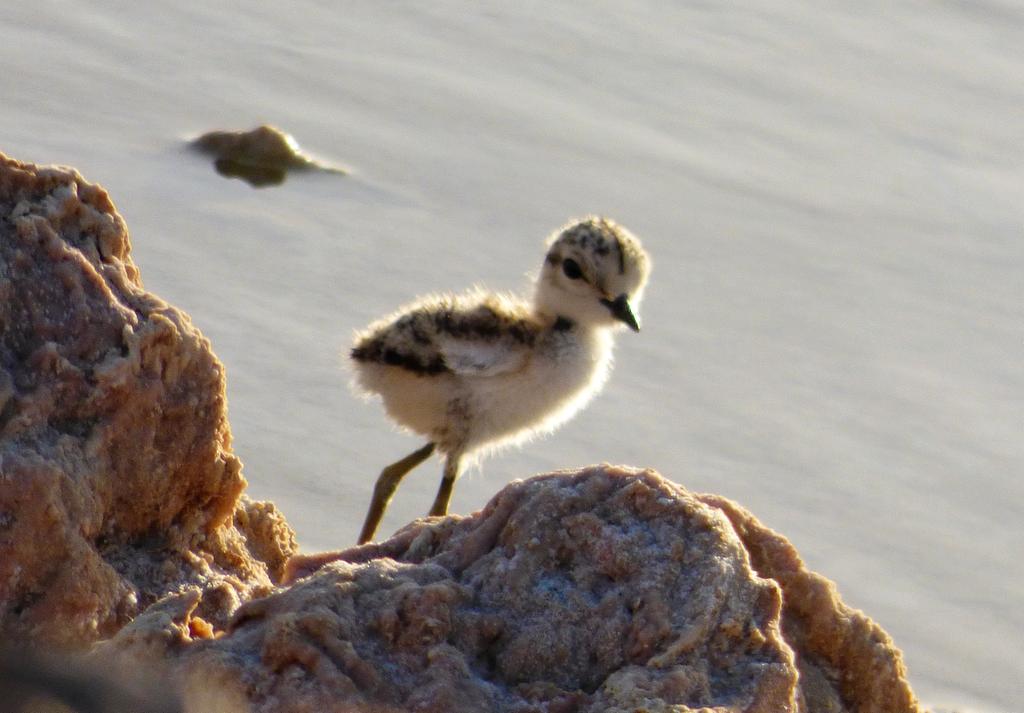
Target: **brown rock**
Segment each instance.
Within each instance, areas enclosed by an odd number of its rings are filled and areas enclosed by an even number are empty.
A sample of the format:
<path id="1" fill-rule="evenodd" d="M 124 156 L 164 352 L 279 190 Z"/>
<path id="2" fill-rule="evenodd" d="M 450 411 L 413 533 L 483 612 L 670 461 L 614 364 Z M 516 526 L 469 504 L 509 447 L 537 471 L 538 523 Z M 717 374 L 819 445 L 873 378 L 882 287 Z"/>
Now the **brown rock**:
<path id="1" fill-rule="evenodd" d="M 338 552 L 291 558 L 289 573 L 300 580 L 269 597 L 242 605 L 224 638 L 195 644 L 181 655 L 186 675 L 211 677 L 250 701 L 253 711 L 373 711 L 377 710 L 561 712 L 634 711 L 800 711 L 810 713 L 917 713 L 920 709 L 906 681 L 900 653 L 879 627 L 841 602 L 832 583 L 804 568 L 791 544 L 726 499 L 692 494 L 652 472 L 597 466 L 580 471 L 552 474 L 508 485 L 483 511 L 470 516 L 416 521 L 387 541 Z"/>
<path id="2" fill-rule="evenodd" d="M 725 498 L 715 495 L 699 495 L 701 501 L 722 511 L 729 519 L 748 552 L 752 566 L 759 575 L 777 581 L 783 592 L 783 635 L 794 650 L 801 678 L 801 688 L 809 711 L 855 711 L 859 713 L 883 713 L 918 710 L 918 704 L 906 680 L 906 672 L 900 652 L 886 632 L 862 612 L 850 608 L 843 603 L 834 584 L 823 576 L 807 570 L 796 550 L 787 539 L 764 526 L 749 512 Z"/>
<path id="3" fill-rule="evenodd" d="M 282 592 L 241 606 L 226 637 L 194 645 L 185 655 L 184 667 L 244 685 L 255 711 L 372 710 L 382 705 L 417 711 L 795 711 L 799 694 L 793 654 L 780 635 L 781 596 L 777 584 L 757 576 L 727 517 L 652 472 L 596 467 L 579 472 L 554 474 L 508 485 L 483 511 L 465 519 L 419 520 L 386 542 L 336 553 L 332 562 Z M 299 559 L 292 566 L 321 562 Z"/>
<path id="4" fill-rule="evenodd" d="M 247 131 L 227 131 L 219 130 L 206 133 L 191 142 L 194 147 L 212 157 L 217 171 L 225 176 L 242 178 L 254 186 L 260 187 L 279 184 L 285 180 L 287 171 L 311 169 L 344 175 L 348 172 L 341 168 L 323 163 L 303 153 L 295 139 L 289 134 L 273 126 L 263 125 Z"/>
<path id="5" fill-rule="evenodd" d="M 238 499 L 245 484 L 238 459 L 232 454 L 226 417 L 223 367 L 185 314 L 144 290 L 131 256 L 127 230 L 106 193 L 70 169 L 23 164 L 0 155 L 0 630 L 8 643 L 34 643 L 76 648 L 111 635 L 157 598 L 192 587 L 202 593 L 197 608 L 203 618 L 221 627 L 240 601 L 267 590 L 295 544 L 289 528 L 271 507 Z"/>

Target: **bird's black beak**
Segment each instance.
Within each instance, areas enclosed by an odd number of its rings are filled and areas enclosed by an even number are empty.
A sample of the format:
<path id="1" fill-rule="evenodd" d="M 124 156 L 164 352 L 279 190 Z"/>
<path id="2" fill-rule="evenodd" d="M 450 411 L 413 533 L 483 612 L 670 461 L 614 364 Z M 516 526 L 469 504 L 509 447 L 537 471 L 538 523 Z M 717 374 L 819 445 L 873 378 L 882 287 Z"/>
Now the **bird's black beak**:
<path id="1" fill-rule="evenodd" d="M 635 332 L 640 332 L 639 324 L 628 302 L 627 295 L 624 293 L 618 296 L 615 300 L 602 299 L 601 303 L 609 309 L 614 317 L 627 325 Z"/>

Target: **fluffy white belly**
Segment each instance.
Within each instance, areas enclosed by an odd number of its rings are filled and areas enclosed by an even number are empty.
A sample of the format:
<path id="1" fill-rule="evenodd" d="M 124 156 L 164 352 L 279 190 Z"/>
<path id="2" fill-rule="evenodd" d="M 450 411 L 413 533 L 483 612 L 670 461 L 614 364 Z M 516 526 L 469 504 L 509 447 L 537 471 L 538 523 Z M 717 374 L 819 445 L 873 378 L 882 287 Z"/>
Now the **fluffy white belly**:
<path id="1" fill-rule="evenodd" d="M 397 423 L 430 439 L 446 452 L 460 450 L 464 453 L 490 449 L 523 441 L 539 433 L 549 432 L 569 419 L 597 393 L 606 381 L 611 363 L 611 337 L 603 332 L 559 335 L 549 344 L 541 345 L 523 369 L 517 372 L 490 376 L 455 375 L 448 373 L 429 375 L 416 374 L 397 367 L 373 363 L 356 364 L 355 381 L 362 393 L 381 395 L 386 412 Z"/>
<path id="2" fill-rule="evenodd" d="M 583 340 L 575 340 L 540 351 L 522 372 L 494 377 L 469 377 L 470 407 L 473 417 L 468 436 L 468 450 L 489 449 L 523 441 L 537 434 L 551 431 L 569 419 L 599 391 L 606 381 L 611 363 L 611 344 L 604 334 L 594 334 Z"/>

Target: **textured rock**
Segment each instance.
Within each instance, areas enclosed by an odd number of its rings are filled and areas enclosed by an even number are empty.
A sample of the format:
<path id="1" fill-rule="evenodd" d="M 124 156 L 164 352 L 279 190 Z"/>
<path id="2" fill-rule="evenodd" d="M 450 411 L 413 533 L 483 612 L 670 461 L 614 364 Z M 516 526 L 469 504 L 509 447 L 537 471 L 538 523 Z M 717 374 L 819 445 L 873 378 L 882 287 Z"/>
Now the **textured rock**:
<path id="1" fill-rule="evenodd" d="M 183 671 L 195 681 L 210 677 L 251 702 L 254 711 L 416 710 L 421 711 L 885 711 L 889 713 L 919 710 L 902 673 L 899 652 L 867 618 L 844 607 L 827 581 L 803 569 L 789 543 L 725 500 L 692 494 L 652 472 L 602 466 L 509 484 L 480 514 L 415 522 L 386 542 L 291 560 L 291 574 L 301 578 L 285 590 L 239 607 L 226 636 L 190 646 L 181 655 Z M 780 583 L 755 571 L 764 559 L 766 573 L 786 573 Z M 822 586 L 831 596 L 809 595 Z M 791 590 L 796 601 L 783 603 Z"/>
<path id="2" fill-rule="evenodd" d="M 186 315 L 144 290 L 131 256 L 127 228 L 105 192 L 69 169 L 23 164 L 0 155 L 0 630 L 8 642 L 80 647 L 113 634 L 153 600 L 193 586 L 201 593 L 197 611 L 213 624 L 223 624 L 240 601 L 268 590 L 295 544 L 290 531 L 272 507 L 238 499 L 245 483 L 238 460 L 230 451 L 230 432 L 225 413 L 224 369 Z"/>
<path id="3" fill-rule="evenodd" d="M 717 495 L 699 495 L 701 501 L 722 511 L 729 519 L 748 552 L 752 566 L 760 576 L 776 580 L 783 592 L 783 631 L 785 639 L 795 651 L 806 709 L 813 711 L 855 711 L 859 713 L 881 713 L 918 710 L 918 705 L 908 684 L 901 654 L 887 633 L 862 612 L 850 608 L 843 603 L 834 584 L 826 578 L 807 570 L 791 543 L 759 522 L 753 515 L 729 500 Z"/>
<path id="4" fill-rule="evenodd" d="M 791 544 L 726 499 L 692 494 L 652 472 L 598 466 L 576 472 L 558 473 L 508 485 L 484 510 L 471 516 L 416 521 L 387 541 L 333 553 L 292 558 L 289 574 L 298 580 L 272 596 L 242 605 L 224 637 L 197 643 L 181 652 L 182 670 L 191 682 L 212 681 L 250 702 L 254 711 L 595 711 L 800 711 L 818 713 L 914 713 L 920 710 L 905 678 L 900 654 L 885 633 L 862 614 L 843 605 L 830 582 L 804 568 Z"/>

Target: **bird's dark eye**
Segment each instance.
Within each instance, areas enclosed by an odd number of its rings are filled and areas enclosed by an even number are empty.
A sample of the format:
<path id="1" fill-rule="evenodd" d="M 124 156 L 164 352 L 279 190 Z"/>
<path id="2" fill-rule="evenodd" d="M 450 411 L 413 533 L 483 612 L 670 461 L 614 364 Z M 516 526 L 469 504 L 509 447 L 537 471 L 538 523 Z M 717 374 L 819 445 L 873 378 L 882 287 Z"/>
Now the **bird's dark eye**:
<path id="1" fill-rule="evenodd" d="M 571 259 L 565 259 L 563 262 L 563 272 L 568 278 L 574 280 L 582 278 L 583 274 L 581 269 L 577 262 Z"/>

